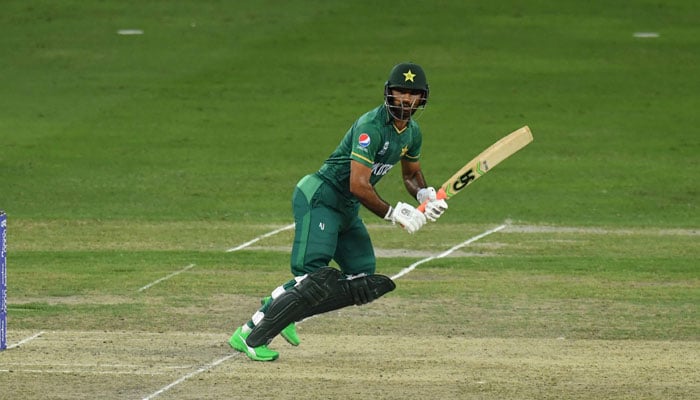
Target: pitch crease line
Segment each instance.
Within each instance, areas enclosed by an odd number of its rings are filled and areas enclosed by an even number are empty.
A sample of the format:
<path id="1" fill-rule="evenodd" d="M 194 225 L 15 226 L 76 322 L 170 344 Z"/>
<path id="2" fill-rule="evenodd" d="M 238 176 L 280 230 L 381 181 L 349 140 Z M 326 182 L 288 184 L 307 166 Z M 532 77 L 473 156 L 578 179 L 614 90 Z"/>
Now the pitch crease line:
<path id="1" fill-rule="evenodd" d="M 178 271 L 172 273 L 168 275 L 150 283 L 138 289 L 138 293 L 145 290 L 161 282 L 171 278 L 194 267 L 195 265 L 196 264 L 191 264 Z"/>
<path id="2" fill-rule="evenodd" d="M 507 223 L 484 232 L 465 241 L 437 255 L 428 257 L 420 260 L 410 265 L 391 277 L 393 281 L 407 274 L 413 270 L 419 265 L 435 259 L 443 258 L 455 251 L 493 233 L 497 232 L 507 227 Z M 317 314 L 296 323 L 298 324 L 317 317 L 323 314 Z"/>
<path id="3" fill-rule="evenodd" d="M 7 350 L 18 347 L 22 345 L 39 337 L 45 333 L 44 331 L 40 331 L 40 332 L 22 340 L 21 340 L 15 344 L 7 346 Z"/>
<path id="4" fill-rule="evenodd" d="M 262 239 L 276 234 L 280 232 L 294 228 L 295 224 L 290 224 L 257 237 L 251 240 L 233 248 L 229 248 L 226 252 L 234 252 L 240 250 L 249 246 L 252 244 L 257 242 Z"/>
<path id="5" fill-rule="evenodd" d="M 211 363 L 202 367 L 195 371 L 183 376 L 177 380 L 163 387 L 157 391 L 143 398 L 143 400 L 148 400 L 152 399 L 161 394 L 167 391 L 185 381 L 201 373 L 205 372 L 214 367 L 228 360 L 229 359 L 238 355 L 238 353 L 234 353 L 226 356 Z"/>
<path id="6" fill-rule="evenodd" d="M 83 373 L 87 373 L 95 375 L 128 375 L 143 376 L 164 375 L 168 372 L 144 372 L 122 371 L 99 371 L 91 370 L 87 371 L 75 370 L 39 369 L 15 369 L 0 369 L 0 372 L 6 373 L 10 372 L 17 373 L 25 373 L 48 374 L 67 374 L 74 375 Z"/>
<path id="7" fill-rule="evenodd" d="M 495 228 L 488 230 L 465 241 L 437 255 L 428 257 L 420 260 L 410 265 L 402 270 L 398 273 L 391 277 L 392 280 L 395 280 L 407 274 L 413 270 L 418 266 L 429 261 L 445 257 L 457 250 L 483 238 L 494 233 L 504 229 L 508 226 L 504 224 Z"/>

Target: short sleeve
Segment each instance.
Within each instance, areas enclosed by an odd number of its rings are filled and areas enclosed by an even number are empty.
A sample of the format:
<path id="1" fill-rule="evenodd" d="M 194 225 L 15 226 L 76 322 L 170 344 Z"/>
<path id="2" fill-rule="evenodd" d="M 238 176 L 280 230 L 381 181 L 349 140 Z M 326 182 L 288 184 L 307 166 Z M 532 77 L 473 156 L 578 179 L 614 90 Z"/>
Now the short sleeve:
<path id="1" fill-rule="evenodd" d="M 379 149 L 379 147 L 382 142 L 380 133 L 373 126 L 362 124 L 355 127 L 351 140 L 351 159 L 357 161 L 366 166 L 371 167 L 373 166 L 375 156 Z"/>

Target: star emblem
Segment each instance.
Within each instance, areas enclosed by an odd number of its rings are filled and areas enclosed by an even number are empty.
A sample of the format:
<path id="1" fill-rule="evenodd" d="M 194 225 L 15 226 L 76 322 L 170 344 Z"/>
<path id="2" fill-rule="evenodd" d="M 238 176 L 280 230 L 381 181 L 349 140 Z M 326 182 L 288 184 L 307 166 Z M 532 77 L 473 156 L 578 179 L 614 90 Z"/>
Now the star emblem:
<path id="1" fill-rule="evenodd" d="M 414 82 L 414 78 L 416 75 L 417 74 L 413 74 L 411 70 L 409 68 L 408 72 L 404 73 L 403 74 L 405 78 L 405 82 L 412 81 L 410 82 Z"/>
<path id="2" fill-rule="evenodd" d="M 408 147 L 406 146 L 404 146 L 401 151 L 401 157 L 403 157 L 408 151 Z"/>

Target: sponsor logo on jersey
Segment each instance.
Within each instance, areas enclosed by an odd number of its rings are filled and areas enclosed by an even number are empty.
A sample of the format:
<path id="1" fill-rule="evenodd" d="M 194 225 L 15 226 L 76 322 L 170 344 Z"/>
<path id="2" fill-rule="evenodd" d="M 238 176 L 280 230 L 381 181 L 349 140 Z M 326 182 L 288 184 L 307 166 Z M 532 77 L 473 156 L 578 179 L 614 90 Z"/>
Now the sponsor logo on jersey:
<path id="1" fill-rule="evenodd" d="M 379 176 L 381 176 L 385 175 L 392 169 L 394 165 L 390 164 L 380 163 L 374 163 L 372 169 L 372 174 Z"/>
<path id="2" fill-rule="evenodd" d="M 361 133 L 359 137 L 358 142 L 360 147 L 365 148 L 369 146 L 370 142 L 370 136 L 366 133 Z"/>

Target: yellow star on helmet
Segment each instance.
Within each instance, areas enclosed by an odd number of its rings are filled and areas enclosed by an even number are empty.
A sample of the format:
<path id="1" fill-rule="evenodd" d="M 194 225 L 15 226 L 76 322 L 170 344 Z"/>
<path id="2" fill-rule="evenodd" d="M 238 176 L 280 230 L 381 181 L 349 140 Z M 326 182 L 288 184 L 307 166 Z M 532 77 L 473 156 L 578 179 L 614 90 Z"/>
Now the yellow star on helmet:
<path id="1" fill-rule="evenodd" d="M 414 82 L 414 78 L 416 75 L 417 74 L 413 74 L 411 70 L 409 68 L 408 72 L 402 74 L 405 76 L 405 82 L 412 81 L 410 82 Z"/>

